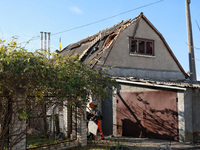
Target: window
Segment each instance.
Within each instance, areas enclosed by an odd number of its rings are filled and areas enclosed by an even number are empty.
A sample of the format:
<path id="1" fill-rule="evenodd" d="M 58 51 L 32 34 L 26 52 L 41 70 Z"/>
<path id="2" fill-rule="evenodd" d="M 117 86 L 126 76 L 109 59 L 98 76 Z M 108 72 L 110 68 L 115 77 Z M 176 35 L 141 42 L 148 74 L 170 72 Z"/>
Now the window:
<path id="1" fill-rule="evenodd" d="M 133 54 L 146 55 L 154 56 L 154 41 L 152 40 L 142 39 L 136 38 L 132 39 L 134 38 L 130 38 L 130 54 Z"/>

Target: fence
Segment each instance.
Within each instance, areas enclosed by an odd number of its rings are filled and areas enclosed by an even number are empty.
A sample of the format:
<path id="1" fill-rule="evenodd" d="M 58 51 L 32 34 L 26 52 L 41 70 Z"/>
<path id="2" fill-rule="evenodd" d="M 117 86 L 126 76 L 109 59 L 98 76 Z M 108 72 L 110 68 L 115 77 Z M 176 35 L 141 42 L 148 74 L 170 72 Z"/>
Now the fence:
<path id="1" fill-rule="evenodd" d="M 69 129 L 67 125 L 70 120 L 67 120 L 67 109 L 60 106 L 53 106 L 49 110 L 44 113 L 40 113 L 42 110 L 38 107 L 35 111 L 31 113 L 30 117 L 26 120 L 22 119 L 19 113 L 18 114 L 19 110 L 16 110 L 16 113 L 13 113 L 11 119 L 11 125 L 7 133 L 7 141 L 4 149 L 21 150 L 30 149 L 28 150 L 35 149 L 64 149 L 76 146 L 87 146 L 86 116 L 85 111 L 81 111 L 81 110 L 77 108 L 72 110 L 71 123 L 71 132 L 67 129 Z M 25 105 L 23 96 L 19 97 L 16 100 L 16 105 L 14 102 L 11 106 L 17 106 L 17 103 L 22 103 Z M 4 126 L 1 125 L 1 129 L 0 131 L 4 131 Z M 2 138 L 0 135 L 0 140 Z M 70 137 L 68 134 L 70 133 Z"/>
<path id="2" fill-rule="evenodd" d="M 71 118 L 71 128 L 69 126 L 68 128 L 69 124 L 68 122 L 70 118 L 68 113 L 70 113 L 67 109 L 66 107 L 58 106 L 53 106 L 47 111 L 46 116 L 37 116 L 37 113 L 32 113 L 35 115 L 33 115 L 29 118 L 28 125 L 27 129 L 29 134 L 27 136 L 27 149 L 32 150 L 30 149 L 57 149 L 68 148 L 80 145 L 83 146 L 87 145 L 87 141 L 86 124 L 85 112 L 83 112 L 78 109 L 73 109 Z M 33 146 L 37 147 L 33 148 Z M 70 128 L 71 130 L 69 133 Z"/>

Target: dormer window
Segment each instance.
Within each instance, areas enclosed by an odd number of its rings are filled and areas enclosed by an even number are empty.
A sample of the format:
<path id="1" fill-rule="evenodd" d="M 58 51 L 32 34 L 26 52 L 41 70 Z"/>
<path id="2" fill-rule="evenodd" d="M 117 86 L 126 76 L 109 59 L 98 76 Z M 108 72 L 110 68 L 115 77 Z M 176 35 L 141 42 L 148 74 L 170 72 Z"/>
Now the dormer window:
<path id="1" fill-rule="evenodd" d="M 154 56 L 154 41 L 152 40 L 146 39 L 134 38 L 130 38 L 130 47 L 129 45 L 130 50 L 130 54 L 146 55 Z"/>

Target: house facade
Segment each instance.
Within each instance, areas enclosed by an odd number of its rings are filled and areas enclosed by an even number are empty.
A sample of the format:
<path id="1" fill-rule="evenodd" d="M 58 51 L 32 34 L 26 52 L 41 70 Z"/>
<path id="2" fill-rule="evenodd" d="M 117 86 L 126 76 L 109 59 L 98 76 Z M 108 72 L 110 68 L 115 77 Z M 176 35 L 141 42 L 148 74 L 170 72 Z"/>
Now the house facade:
<path id="1" fill-rule="evenodd" d="M 199 82 L 191 83 L 188 76 L 180 64 L 162 35 L 142 13 L 134 19 L 130 19 L 121 22 L 111 27 L 101 31 L 96 34 L 91 36 L 76 43 L 70 44 L 59 53 L 66 55 L 78 55 L 79 59 L 93 68 L 97 67 L 101 67 L 105 68 L 109 67 L 113 67 L 112 69 L 107 71 L 118 81 L 119 85 L 117 89 L 109 92 L 115 93 L 109 98 L 111 99 L 102 101 L 101 109 L 104 117 L 102 123 L 103 131 L 105 135 L 142 137 L 157 138 L 173 140 L 188 141 L 194 141 L 199 139 L 199 131 L 200 121 L 197 116 L 200 112 L 198 109 L 199 103 Z"/>

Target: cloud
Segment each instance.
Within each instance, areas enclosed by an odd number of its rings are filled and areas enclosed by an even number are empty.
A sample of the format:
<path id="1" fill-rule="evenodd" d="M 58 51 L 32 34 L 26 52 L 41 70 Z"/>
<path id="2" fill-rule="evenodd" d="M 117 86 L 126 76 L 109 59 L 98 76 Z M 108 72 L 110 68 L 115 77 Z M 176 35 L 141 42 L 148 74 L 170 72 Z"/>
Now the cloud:
<path id="1" fill-rule="evenodd" d="M 70 7 L 70 10 L 75 13 L 81 15 L 83 14 L 83 11 L 77 7 Z"/>

